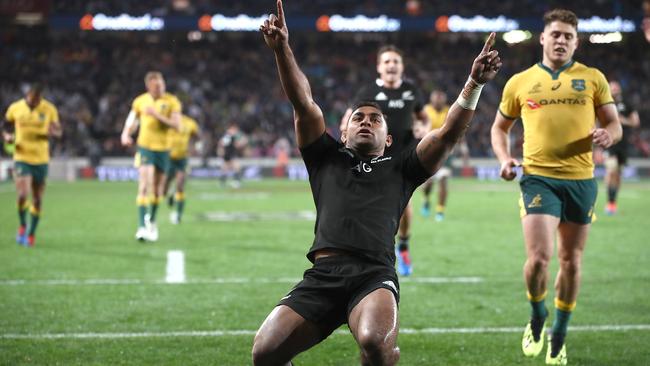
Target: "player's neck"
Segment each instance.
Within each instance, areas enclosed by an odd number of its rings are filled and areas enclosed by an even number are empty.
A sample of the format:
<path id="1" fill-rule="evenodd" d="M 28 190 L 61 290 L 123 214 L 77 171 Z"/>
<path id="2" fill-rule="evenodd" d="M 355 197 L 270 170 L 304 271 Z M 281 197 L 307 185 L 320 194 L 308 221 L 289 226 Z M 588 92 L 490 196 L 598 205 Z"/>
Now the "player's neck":
<path id="1" fill-rule="evenodd" d="M 544 57 L 542 61 L 542 65 L 543 65 L 554 72 L 564 68 L 573 62 L 573 59 L 570 59 L 566 62 L 554 62 Z"/>
<path id="2" fill-rule="evenodd" d="M 402 84 L 403 80 L 401 79 L 396 80 L 391 82 L 392 81 L 387 81 L 382 79 L 383 87 L 389 89 L 398 89 Z"/>

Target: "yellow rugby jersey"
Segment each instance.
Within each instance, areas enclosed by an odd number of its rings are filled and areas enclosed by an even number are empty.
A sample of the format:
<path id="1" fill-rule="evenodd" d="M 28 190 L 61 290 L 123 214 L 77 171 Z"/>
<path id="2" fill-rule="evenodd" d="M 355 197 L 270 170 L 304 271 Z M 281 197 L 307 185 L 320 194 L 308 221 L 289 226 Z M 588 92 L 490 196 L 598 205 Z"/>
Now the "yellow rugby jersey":
<path id="1" fill-rule="evenodd" d="M 49 128 L 51 123 L 59 123 L 58 109 L 51 103 L 43 98 L 34 109 L 30 108 L 25 99 L 22 99 L 11 104 L 6 113 L 5 117 L 8 122 L 15 124 L 15 145 L 14 160 L 30 164 L 45 164 L 49 162 Z"/>
<path id="2" fill-rule="evenodd" d="M 539 63 L 522 72 L 512 76 L 505 86 L 499 110 L 504 117 L 511 119 L 521 118 L 524 126 L 523 163 L 524 173 L 563 179 L 587 179 L 593 177 L 592 142 L 591 131 L 595 126 L 596 115 L 595 108 L 613 101 L 606 78 L 600 71 L 577 62 L 573 61 L 555 72 Z"/>
<path id="3" fill-rule="evenodd" d="M 444 123 L 445 119 L 450 107 L 446 105 L 438 112 L 431 104 L 427 104 L 424 108 L 424 110 L 428 117 L 430 122 L 431 129 L 437 129 L 441 127 Z"/>
<path id="4" fill-rule="evenodd" d="M 193 119 L 185 115 L 182 115 L 181 120 L 181 127 L 179 131 L 170 128 L 169 133 L 168 140 L 170 152 L 170 157 L 173 159 L 182 159 L 187 157 L 188 151 L 188 147 L 190 139 L 193 135 L 197 135 L 199 130 L 197 122 Z"/>
<path id="5" fill-rule="evenodd" d="M 144 148 L 154 151 L 168 151 L 168 131 L 172 128 L 146 113 L 147 108 L 151 106 L 155 108 L 157 112 L 169 118 L 173 112 L 181 112 L 182 109 L 180 101 L 174 95 L 167 93 L 163 94 L 160 98 L 155 99 L 148 93 L 144 93 L 133 100 L 132 108 L 140 122 L 140 128 L 137 140 L 137 145 Z"/>

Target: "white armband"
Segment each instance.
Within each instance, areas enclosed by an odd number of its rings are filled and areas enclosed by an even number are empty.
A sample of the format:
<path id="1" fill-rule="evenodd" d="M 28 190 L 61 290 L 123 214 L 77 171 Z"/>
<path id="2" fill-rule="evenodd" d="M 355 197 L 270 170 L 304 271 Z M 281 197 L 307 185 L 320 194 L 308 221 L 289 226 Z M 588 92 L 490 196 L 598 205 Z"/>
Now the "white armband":
<path id="1" fill-rule="evenodd" d="M 481 84 L 473 80 L 470 76 L 464 86 L 457 100 L 458 105 L 465 109 L 470 110 L 475 110 L 484 84 Z"/>
<path id="2" fill-rule="evenodd" d="M 132 130 L 139 122 L 135 112 L 131 110 L 128 115 L 125 123 L 124 130 L 125 131 L 130 134 L 132 133 Z"/>

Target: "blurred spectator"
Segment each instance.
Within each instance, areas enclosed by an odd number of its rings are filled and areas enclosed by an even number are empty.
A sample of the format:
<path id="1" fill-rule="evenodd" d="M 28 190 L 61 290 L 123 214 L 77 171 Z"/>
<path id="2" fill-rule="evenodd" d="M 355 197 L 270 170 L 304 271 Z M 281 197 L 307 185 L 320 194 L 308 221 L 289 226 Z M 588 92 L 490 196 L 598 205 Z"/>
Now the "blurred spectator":
<path id="1" fill-rule="evenodd" d="M 97 165 L 101 156 L 125 156 L 133 154 L 119 145 L 119 135 L 133 98 L 143 91 L 142 79 L 147 70 L 156 69 L 165 73 L 169 90 L 184 101 L 184 111 L 198 119 L 205 134 L 200 141 L 204 159 L 215 154 L 216 144 L 225 132 L 227 122 L 236 122 L 249 138 L 248 154 L 253 157 L 275 156 L 276 141 L 283 138 L 290 143 L 292 157 L 296 154 L 292 127 L 293 121 L 292 109 L 280 89 L 272 58 L 260 50 L 264 45 L 257 33 L 211 33 L 198 42 L 187 41 L 185 33 L 91 33 L 51 32 L 33 30 L 37 33 L 4 33 L 0 45 L 0 108 L 5 111 L 10 101 L 20 98 L 25 82 L 39 80 L 47 84 L 45 96 L 59 106 L 61 120 L 65 127 L 64 138 L 53 146 L 53 156 L 87 156 Z M 397 44 L 407 55 L 405 75 L 423 87 L 426 94 L 435 87 L 448 91 L 459 90 L 466 76 L 476 49 L 481 48 L 484 34 L 420 34 L 406 33 L 374 34 L 292 33 L 292 46 L 312 84 L 314 97 L 323 108 L 329 130 L 335 132 L 354 90 L 377 77 L 375 72 L 365 66 L 374 63 L 376 50 L 384 43 Z M 609 78 L 620 80 L 628 101 L 640 112 L 642 128 L 634 144 L 637 148 L 630 156 L 639 156 L 649 145 L 650 104 L 642 102 L 650 99 L 650 51 L 642 34 L 627 34 L 623 43 L 591 46 L 578 49 L 575 59 L 603 70 Z M 537 42 L 534 36 L 528 43 L 509 46 L 501 42 L 497 43 L 504 65 L 498 79 L 486 86 L 467 140 L 471 157 L 491 156 L 490 128 L 505 80 L 514 72 L 534 64 L 540 57 Z M 515 128 L 515 139 L 521 139 L 519 128 Z M 73 2 L 92 5 L 106 2 Z M 205 2 L 192 1 L 198 7 Z"/>

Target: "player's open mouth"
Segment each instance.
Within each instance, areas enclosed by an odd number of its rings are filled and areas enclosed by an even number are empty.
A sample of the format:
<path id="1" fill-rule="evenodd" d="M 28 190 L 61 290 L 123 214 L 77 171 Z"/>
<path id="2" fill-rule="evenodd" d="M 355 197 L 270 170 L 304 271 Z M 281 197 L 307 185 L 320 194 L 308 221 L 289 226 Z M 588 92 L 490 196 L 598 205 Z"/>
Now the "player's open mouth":
<path id="1" fill-rule="evenodd" d="M 372 131 L 368 130 L 370 129 L 363 129 L 359 130 L 358 134 L 361 135 L 361 134 L 368 135 L 373 135 Z"/>
<path id="2" fill-rule="evenodd" d="M 555 53 L 559 53 L 563 54 L 567 52 L 566 51 L 565 48 L 559 47 L 557 48 L 555 48 L 554 51 Z"/>

